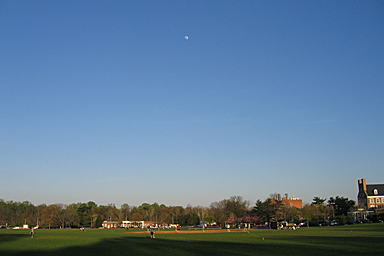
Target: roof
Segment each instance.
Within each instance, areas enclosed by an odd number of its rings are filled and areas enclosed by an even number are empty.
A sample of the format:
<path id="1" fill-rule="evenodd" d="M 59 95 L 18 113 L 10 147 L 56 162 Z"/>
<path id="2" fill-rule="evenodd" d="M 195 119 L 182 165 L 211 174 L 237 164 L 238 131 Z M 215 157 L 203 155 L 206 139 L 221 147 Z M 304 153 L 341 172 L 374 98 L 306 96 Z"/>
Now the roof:
<path id="1" fill-rule="evenodd" d="M 384 184 L 369 184 L 371 185 L 366 185 L 367 191 L 368 196 L 384 196 Z M 375 195 L 375 190 L 377 190 L 377 192 Z"/>

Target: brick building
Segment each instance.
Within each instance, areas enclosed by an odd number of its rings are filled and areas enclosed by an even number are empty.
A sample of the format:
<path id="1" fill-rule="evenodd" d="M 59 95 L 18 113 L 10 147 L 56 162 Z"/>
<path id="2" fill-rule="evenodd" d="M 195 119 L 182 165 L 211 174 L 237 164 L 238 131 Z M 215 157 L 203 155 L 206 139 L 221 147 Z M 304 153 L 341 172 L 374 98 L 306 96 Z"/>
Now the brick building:
<path id="1" fill-rule="evenodd" d="M 297 198 L 294 196 L 290 198 L 288 198 L 288 194 L 285 194 L 284 197 L 281 198 L 280 194 L 277 194 L 274 200 L 281 201 L 281 203 L 289 207 L 295 207 L 301 209 L 302 209 L 303 205 L 302 203 L 302 199 Z"/>
<path id="2" fill-rule="evenodd" d="M 384 211 L 384 184 L 366 184 L 366 180 L 364 178 L 360 180 L 358 180 L 358 189 L 359 189 L 357 198 L 358 200 L 358 207 L 362 209 L 367 210 Z"/>

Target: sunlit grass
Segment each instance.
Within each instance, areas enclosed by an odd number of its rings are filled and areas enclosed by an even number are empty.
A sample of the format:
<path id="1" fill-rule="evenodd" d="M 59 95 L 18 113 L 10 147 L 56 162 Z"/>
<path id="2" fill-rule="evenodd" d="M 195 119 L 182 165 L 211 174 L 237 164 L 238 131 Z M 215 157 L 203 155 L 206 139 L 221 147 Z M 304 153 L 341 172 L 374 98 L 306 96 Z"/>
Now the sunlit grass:
<path id="1" fill-rule="evenodd" d="M 253 230 L 249 233 L 245 232 L 206 233 L 188 234 L 184 232 L 167 234 L 161 231 L 156 233 L 156 239 L 151 239 L 148 233 L 135 234 L 124 229 L 104 230 L 87 230 L 81 233 L 78 229 L 54 230 L 37 230 L 34 239 L 30 238 L 29 230 L 0 230 L 0 255 L 129 255 L 149 255 L 153 254 L 180 255 L 316 255 L 383 255 L 382 250 L 384 239 L 384 224 L 363 224 L 351 226 L 302 228 L 294 231 L 290 230 Z"/>

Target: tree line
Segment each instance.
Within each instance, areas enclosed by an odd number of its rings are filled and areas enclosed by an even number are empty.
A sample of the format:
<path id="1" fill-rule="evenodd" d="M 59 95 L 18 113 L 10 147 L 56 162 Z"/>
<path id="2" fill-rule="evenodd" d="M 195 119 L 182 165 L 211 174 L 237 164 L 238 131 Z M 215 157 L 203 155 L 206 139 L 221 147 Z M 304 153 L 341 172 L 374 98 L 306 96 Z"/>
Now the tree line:
<path id="1" fill-rule="evenodd" d="M 312 203 L 304 205 L 302 209 L 294 207 L 288 207 L 281 202 L 283 201 L 275 200 L 273 196 L 264 201 L 258 200 L 255 206 L 252 210 L 254 214 L 261 217 L 263 221 L 269 225 L 273 221 L 291 221 L 295 223 L 299 223 L 305 221 L 309 225 L 327 225 L 329 220 L 337 220 L 340 224 L 344 224 L 352 218 L 348 216 L 348 213 L 355 208 L 356 202 L 347 198 L 337 196 L 335 197 L 330 197 L 328 201 L 324 198 L 314 197 Z"/>
<path id="2" fill-rule="evenodd" d="M 20 202 L 0 200 L 0 225 L 17 226 L 21 226 L 25 224 L 44 227 L 55 228 L 60 227 L 64 228 L 71 227 L 100 227 L 103 221 L 121 221 L 125 220 L 136 221 L 150 221 L 160 224 L 171 224 L 175 223 L 185 226 L 192 226 L 197 225 L 202 221 L 220 226 L 228 224 L 233 225 L 243 223 L 263 224 L 281 220 L 299 222 L 305 220 L 313 222 L 315 221 L 319 222 L 337 216 L 346 216 L 348 211 L 352 209 L 355 205 L 355 201 L 342 197 L 331 197 L 326 204 L 326 199 L 315 197 L 311 204 L 305 204 L 302 209 L 285 205 L 280 201 L 274 199 L 273 196 L 264 201 L 258 200 L 253 206 L 249 201 L 245 200 L 240 196 L 234 196 L 227 199 L 211 203 L 209 207 L 197 206 L 194 207 L 190 205 L 186 207 L 178 206 L 168 206 L 156 203 L 151 204 L 145 203 L 139 206 L 131 206 L 127 204 L 122 204 L 119 209 L 115 204 L 102 205 L 98 205 L 94 202 L 90 201 L 86 203 L 74 203 L 69 205 L 59 204 L 48 205 L 42 204 L 34 206 L 31 202 L 27 201 Z"/>

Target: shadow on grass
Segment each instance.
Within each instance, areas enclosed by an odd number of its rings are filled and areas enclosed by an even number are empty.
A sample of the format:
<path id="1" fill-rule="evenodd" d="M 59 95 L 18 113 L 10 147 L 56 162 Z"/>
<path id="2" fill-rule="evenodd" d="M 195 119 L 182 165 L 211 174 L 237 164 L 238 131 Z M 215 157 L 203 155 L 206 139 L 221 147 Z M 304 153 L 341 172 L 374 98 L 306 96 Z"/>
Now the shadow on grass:
<path id="1" fill-rule="evenodd" d="M 23 239 L 31 236 L 28 234 L 11 234 L 5 233 L 7 234 L 0 234 L 0 246 L 3 243 L 15 241 L 21 239 Z M 0 251 L 1 253 L 1 249 Z"/>
<path id="2" fill-rule="evenodd" d="M 292 255 L 309 255 L 313 256 L 318 255 L 367 255 L 368 251 L 377 255 L 381 253 L 380 248 L 384 238 L 377 237 L 320 237 L 314 236 L 308 237 L 294 236 L 280 240 L 275 238 L 268 241 L 265 241 L 255 237 L 255 243 L 245 242 L 202 241 L 174 240 L 163 238 L 150 239 L 148 236 L 126 236 L 112 239 L 104 239 L 97 243 L 91 245 L 77 246 L 72 246 L 64 248 L 51 250 L 19 251 L 19 252 L 2 250 L 0 245 L 0 254 L 13 256 L 16 255 L 80 255 L 84 256 L 91 255 L 192 255 Z M 366 242 L 370 244 L 377 244 L 377 251 L 371 247 L 366 247 Z M 19 235 L 14 235 L 9 239 L 20 239 Z"/>

